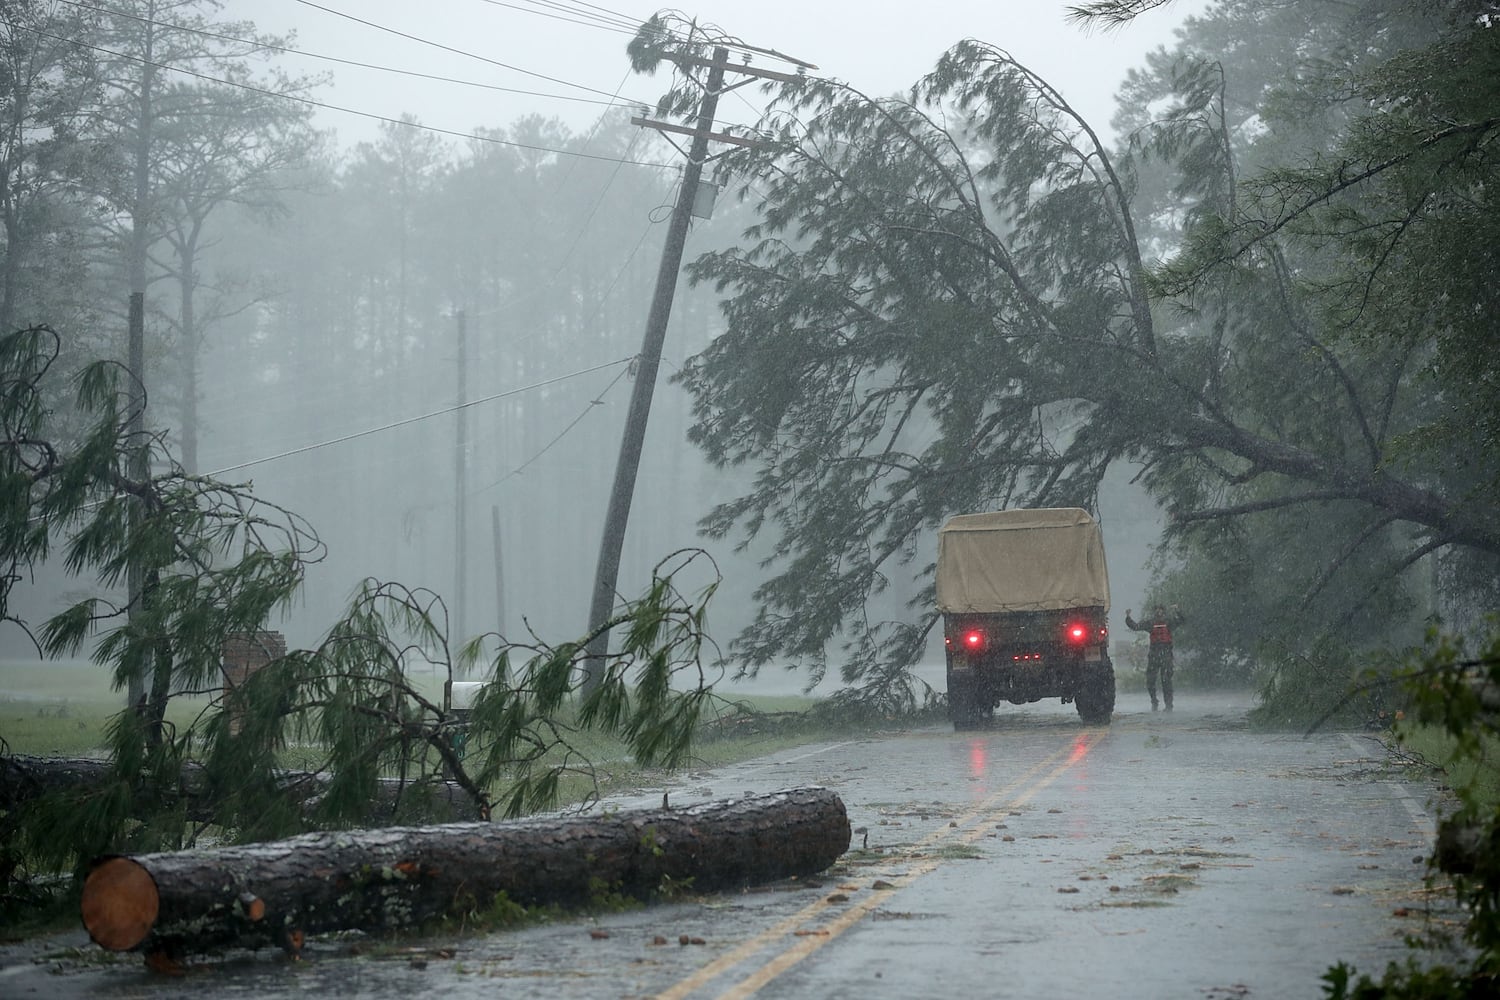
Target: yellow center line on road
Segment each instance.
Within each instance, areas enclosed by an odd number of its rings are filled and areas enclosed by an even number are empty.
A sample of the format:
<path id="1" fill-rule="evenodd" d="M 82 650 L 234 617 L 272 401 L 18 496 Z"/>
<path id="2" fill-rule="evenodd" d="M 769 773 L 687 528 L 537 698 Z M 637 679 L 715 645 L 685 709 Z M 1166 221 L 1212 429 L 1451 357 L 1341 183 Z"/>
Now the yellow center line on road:
<path id="1" fill-rule="evenodd" d="M 1043 759 L 947 826 L 941 827 L 915 843 L 906 853 L 888 859 L 882 870 L 870 874 L 892 882 L 889 888 L 874 889 L 871 894 L 842 909 L 833 921 L 816 929 L 816 933 L 800 936 L 757 971 L 719 995 L 719 1000 L 749 997 L 773 979 L 837 937 L 896 892 L 936 869 L 941 861 L 915 853 L 952 838 L 970 844 L 986 832 L 987 823 L 970 827 L 979 819 L 992 819 L 997 807 L 1007 810 L 1020 806 L 1056 780 L 1084 756 L 1104 737 L 1106 730 L 1097 730 L 1077 739 Z M 658 995 L 656 1000 L 682 1000 L 786 935 L 799 930 L 836 903 L 830 895 L 812 903 L 716 959 Z"/>

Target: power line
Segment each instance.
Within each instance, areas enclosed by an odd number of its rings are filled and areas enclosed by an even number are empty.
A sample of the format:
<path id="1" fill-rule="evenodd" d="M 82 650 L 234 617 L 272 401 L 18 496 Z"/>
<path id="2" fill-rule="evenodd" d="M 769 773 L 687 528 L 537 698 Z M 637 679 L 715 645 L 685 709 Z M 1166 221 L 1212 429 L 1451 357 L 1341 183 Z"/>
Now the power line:
<path id="1" fill-rule="evenodd" d="M 590 209 L 551 277 L 547 282 L 549 286 L 556 280 L 573 255 L 618 176 L 623 162 L 615 167 Z M 638 129 L 625 150 L 625 155 L 629 156 L 640 136 Z M 558 193 L 567 181 L 568 177 L 567 175 L 559 182 Z"/>
<path id="2" fill-rule="evenodd" d="M 640 237 L 611 282 L 600 297 L 594 312 L 585 322 L 592 322 L 602 310 L 604 304 L 632 262 L 654 227 L 660 224 L 658 220 L 653 218 L 648 214 L 647 223 Z M 539 286 L 529 294 L 509 304 L 511 308 L 531 301 L 550 289 L 550 282 L 555 281 L 562 269 L 560 265 L 547 285 Z M 528 343 L 542 335 L 543 331 L 539 331 L 529 337 L 515 341 L 512 347 Z"/>
<path id="3" fill-rule="evenodd" d="M 592 400 L 566 427 L 529 459 L 489 485 L 472 492 L 468 496 L 477 496 L 495 488 L 521 473 L 528 467 L 538 461 L 567 435 L 587 416 L 598 406 L 602 405 L 604 396 L 629 372 L 628 368 L 623 370 L 600 392 L 598 397 Z"/>
<path id="4" fill-rule="evenodd" d="M 336 16 L 425 45 L 512 71 L 607 97 L 615 96 L 600 90 L 559 78 L 539 73 L 414 35 L 306 0 L 294 0 L 300 4 Z"/>
<path id="5" fill-rule="evenodd" d="M 499 0 L 481 0 L 489 5 L 537 15 L 558 21 L 620 33 L 635 34 L 640 24 L 622 15 L 608 15 L 591 14 L 578 7 L 541 0 L 532 0 L 533 6 L 524 6 Z M 561 13 L 550 13 L 546 10 L 537 8 L 550 8 Z M 563 14 L 572 14 L 578 17 L 568 17 Z"/>
<path id="6" fill-rule="evenodd" d="M 300 447 L 287 452 L 251 462 L 229 467 L 221 472 L 229 471 L 266 462 L 289 455 L 293 455 L 329 444 L 338 443 L 370 434 L 384 429 L 397 427 L 432 416 L 437 416 L 454 412 L 464 407 L 456 406 L 438 410 L 420 417 L 412 418 L 371 430 L 360 431 L 320 444 Z M 593 322 L 603 310 L 613 292 L 644 244 L 652 229 L 657 223 L 649 219 L 643 232 L 617 271 L 614 277 L 599 297 L 593 311 L 583 322 L 586 325 Z M 529 386 L 473 401 L 464 405 L 473 405 L 521 392 L 527 389 L 549 384 L 572 376 L 562 376 L 557 379 L 546 382 L 538 383 L 534 386 Z M 295 380 L 284 384 L 278 381 L 278 391 L 295 393 L 302 391 L 295 387 Z M 551 447 L 582 420 L 581 414 L 547 447 Z M 436 379 L 442 377 L 442 373 L 433 369 L 421 372 L 421 378 L 426 379 Z M 513 471 L 511 475 L 518 473 L 541 457 L 541 452 Z M 215 392 L 216 398 L 231 400 L 235 399 L 237 394 L 230 392 Z M 535 338 L 534 334 L 532 337 L 520 339 L 508 346 L 510 350 Z M 264 390 L 259 390 L 248 388 L 243 392 L 260 395 L 264 399 Z M 602 402 L 602 398 L 619 379 L 618 376 L 600 395 L 600 400 L 595 402 Z M 503 482 L 509 475 L 483 488 L 486 490 L 491 489 Z M 605 365 L 572 374 L 579 375 L 590 373 Z M 238 407 L 236 403 L 226 408 L 231 413 Z M 558 274 L 554 273 L 551 280 L 555 280 Z M 316 374 L 308 377 L 316 380 Z M 374 386 L 365 386 L 369 389 L 374 389 Z M 631 361 L 631 357 L 622 361 Z M 471 357 L 471 361 L 479 359 Z M 217 472 L 210 475 L 218 475 Z M 613 362 L 617 364 L 622 362 Z"/>
<path id="7" fill-rule="evenodd" d="M 487 135 L 425 125 L 409 119 L 396 118 L 332 104 L 288 93 L 261 88 L 146 59 L 28 26 L 22 26 L 38 35 L 92 50 L 103 54 L 184 75 L 208 82 L 322 109 L 353 115 L 385 123 L 484 143 L 613 163 L 623 163 L 654 168 L 672 168 L 671 164 L 625 159 L 518 142 Z"/>
<path id="8" fill-rule="evenodd" d="M 572 5 L 579 8 L 588 8 L 611 16 L 623 22 L 632 22 L 639 25 L 642 19 L 633 15 L 629 15 L 622 12 L 587 2 L 583 0 L 576 0 Z M 533 2 L 546 2 L 546 0 L 533 0 Z"/>
<path id="9" fill-rule="evenodd" d="M 656 221 L 648 218 L 648 221 L 640 237 L 617 271 L 609 285 L 600 296 L 594 311 L 584 322 L 591 323 L 602 311 L 610 296 L 642 247 L 654 226 L 658 224 Z M 540 457 L 540 453 L 514 471 L 510 475 L 520 471 Z M 559 439 L 581 420 L 581 416 L 576 419 L 559 435 Z M 561 266 L 558 271 L 554 273 L 551 279 L 549 279 L 548 285 L 538 289 L 538 293 L 545 288 L 549 286 L 551 282 L 556 280 L 561 271 Z M 460 407 L 451 407 L 447 409 L 438 411 L 430 415 L 441 415 L 446 413 L 453 412 Z M 484 488 L 484 490 L 491 489 L 503 482 L 505 478 L 509 478 L 509 475 Z M 513 348 L 521 344 L 525 343 L 534 337 L 518 340 L 509 347 Z M 600 395 L 601 401 L 603 396 L 618 380 L 618 378 L 614 381 Z M 232 471 L 246 466 L 234 466 L 222 471 Z M 364 432 L 358 432 L 350 437 L 357 437 L 370 432 L 366 431 Z M 597 368 L 585 370 L 587 371 L 574 374 L 583 374 L 597 370 Z M 296 451 L 290 452 L 287 454 L 295 454 L 305 449 L 297 449 Z M 436 375 L 436 372 L 428 372 L 429 375 Z M 346 440 L 349 438 L 339 438 L 339 441 Z M 556 440 L 547 446 L 549 449 Z M 519 392 L 525 390 L 513 390 L 513 392 Z M 486 400 L 477 400 L 473 402 L 482 402 Z M 269 461 L 272 459 L 265 459 L 259 461 Z M 572 377 L 570 376 L 564 376 L 562 378 Z M 551 384 L 549 383 L 538 383 L 541 384 Z M 257 463 L 246 463 L 249 464 L 259 464 Z M 400 425 L 391 425 L 395 427 Z M 628 361 L 632 359 L 624 359 Z M 499 398 L 497 397 L 489 397 L 492 398 Z M 415 419 L 422 419 L 420 418 L 412 418 Z M 282 457 L 280 456 L 272 456 L 275 457 Z M 587 409 L 585 413 L 589 412 Z"/>
<path id="10" fill-rule="evenodd" d="M 227 473 L 317 450 L 455 412 L 473 406 L 540 388 L 617 365 L 627 364 L 633 360 L 631 356 L 509 390 L 416 416 L 345 435 L 337 438 L 304 446 L 277 454 L 225 467 L 207 474 L 209 478 L 216 478 Z"/>
<path id="11" fill-rule="evenodd" d="M 591 20 L 571 22 L 603 28 L 609 25 L 620 25 L 609 29 L 635 34 L 644 22 L 641 18 L 579 0 L 575 4 L 563 0 L 519 0 L 575 15 Z M 772 49 L 753 45 L 723 33 L 723 29 L 715 25 L 700 24 L 694 19 L 694 32 L 703 32 L 703 38 L 699 44 L 720 46 L 750 55 L 762 55 L 807 69 L 816 69 L 812 64 Z M 482 0 L 482 2 L 564 20 L 570 20 L 539 10 L 529 10 L 501 0 Z M 662 34 L 680 43 L 693 43 L 693 37 L 661 25 Z M 598 15 L 589 11 L 603 12 Z"/>
<path id="12" fill-rule="evenodd" d="M 634 107 L 642 102 L 618 100 L 618 90 L 613 100 L 607 100 L 534 91 L 433 74 L 313 52 L 261 40 L 248 39 L 174 23 L 155 20 L 127 12 L 111 10 L 75 0 L 59 0 L 70 6 L 130 19 L 140 23 L 246 46 L 258 50 L 271 51 L 365 69 L 505 93 L 608 106 Z"/>

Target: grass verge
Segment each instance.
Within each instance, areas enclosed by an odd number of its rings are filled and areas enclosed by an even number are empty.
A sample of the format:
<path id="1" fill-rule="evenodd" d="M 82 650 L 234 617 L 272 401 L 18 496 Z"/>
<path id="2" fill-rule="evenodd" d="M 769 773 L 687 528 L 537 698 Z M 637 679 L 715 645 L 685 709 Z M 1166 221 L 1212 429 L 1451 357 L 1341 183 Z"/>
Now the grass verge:
<path id="1" fill-rule="evenodd" d="M 103 756 L 107 723 L 123 707 L 123 695 L 113 690 L 107 670 L 86 661 L 25 662 L 0 660 L 0 735 L 5 753 L 60 757 Z M 817 700 L 798 696 L 751 696 L 722 700 L 713 714 L 701 722 L 687 769 L 722 766 L 838 735 L 827 722 L 807 715 Z M 598 795 L 624 794 L 670 781 L 672 772 L 638 767 L 621 741 L 595 733 L 578 731 L 568 738 L 573 752 L 594 765 L 594 774 L 567 774 L 560 785 L 559 805 L 566 808 Z M 212 705 L 210 694 L 174 697 L 167 718 L 179 728 L 185 728 Z M 322 756 L 319 748 L 291 746 L 283 753 L 285 767 L 296 769 L 317 766 Z M 437 673 L 413 679 L 437 701 L 443 680 Z"/>
<path id="2" fill-rule="evenodd" d="M 1500 805 L 1500 741 L 1485 737 L 1481 737 L 1481 752 L 1477 757 L 1455 760 L 1456 740 L 1438 726 L 1411 727 L 1402 732 L 1399 744 L 1403 750 L 1442 769 L 1447 777 L 1447 783 L 1454 788 L 1472 788 L 1478 803 L 1485 807 Z"/>

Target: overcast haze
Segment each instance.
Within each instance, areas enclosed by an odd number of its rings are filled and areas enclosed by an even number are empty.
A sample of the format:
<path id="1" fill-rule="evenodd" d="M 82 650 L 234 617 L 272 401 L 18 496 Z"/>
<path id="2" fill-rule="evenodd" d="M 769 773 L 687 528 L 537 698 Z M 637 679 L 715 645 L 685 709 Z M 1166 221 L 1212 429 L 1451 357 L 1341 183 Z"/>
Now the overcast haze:
<path id="1" fill-rule="evenodd" d="M 559 117 L 576 132 L 585 131 L 616 93 L 625 104 L 653 103 L 668 82 L 665 73 L 645 78 L 631 74 L 624 50 L 635 26 L 660 7 L 554 3 L 549 0 L 445 0 L 415 4 L 401 0 L 227 0 L 227 15 L 253 20 L 263 32 L 296 33 L 298 50 L 339 59 L 557 96 L 532 96 L 418 78 L 290 54 L 279 61 L 293 72 L 334 73 L 334 85 L 319 92 L 324 101 L 368 115 L 391 118 L 410 113 L 430 127 L 457 132 L 503 126 L 532 113 Z M 867 94 L 885 95 L 910 87 L 953 43 L 970 36 L 1002 47 L 1059 88 L 1095 127 L 1107 127 L 1118 83 L 1146 52 L 1171 40 L 1174 27 L 1203 1 L 1181 0 L 1115 33 L 1087 33 L 1066 22 L 1068 0 L 960 0 L 923 4 L 885 0 L 705 0 L 679 10 L 738 39 L 817 65 L 817 74 L 840 78 Z M 322 112 L 319 126 L 335 129 L 346 143 L 374 135 L 376 120 L 350 113 Z M 721 122 L 753 122 L 760 95 L 753 87 L 721 106 Z M 765 57 L 756 64 L 783 70 L 787 66 Z"/>

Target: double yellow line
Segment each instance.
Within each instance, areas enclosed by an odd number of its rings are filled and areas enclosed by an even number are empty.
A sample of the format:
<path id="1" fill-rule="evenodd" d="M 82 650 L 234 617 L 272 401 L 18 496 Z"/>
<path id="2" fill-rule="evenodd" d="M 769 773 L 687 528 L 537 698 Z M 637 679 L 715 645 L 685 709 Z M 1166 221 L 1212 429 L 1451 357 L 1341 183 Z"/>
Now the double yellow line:
<path id="1" fill-rule="evenodd" d="M 777 942 L 784 945 L 747 976 L 717 995 L 718 1000 L 741 1000 L 752 995 L 805 958 L 827 945 L 900 890 L 936 869 L 941 862 L 927 853 L 948 843 L 969 845 L 989 833 L 997 812 L 1004 813 L 1021 806 L 1068 771 L 1106 735 L 1107 730 L 1099 729 L 1080 734 L 1071 744 L 1052 753 L 954 821 L 930 833 L 901 854 L 892 856 L 881 868 L 869 873 L 877 881 L 886 883 L 850 905 L 845 905 L 832 920 L 817 926 L 814 934 L 806 933 L 805 928 L 835 904 L 827 895 L 741 944 L 657 995 L 659 1000 L 683 1000 Z"/>

